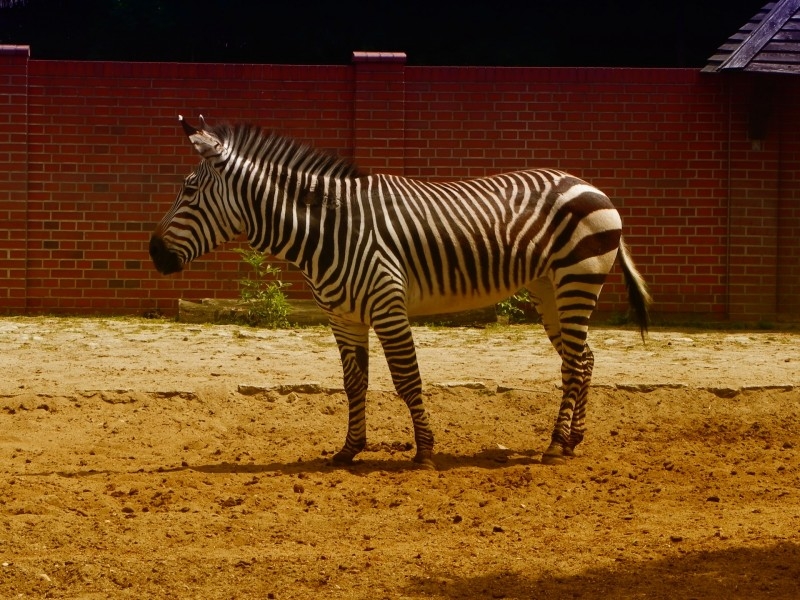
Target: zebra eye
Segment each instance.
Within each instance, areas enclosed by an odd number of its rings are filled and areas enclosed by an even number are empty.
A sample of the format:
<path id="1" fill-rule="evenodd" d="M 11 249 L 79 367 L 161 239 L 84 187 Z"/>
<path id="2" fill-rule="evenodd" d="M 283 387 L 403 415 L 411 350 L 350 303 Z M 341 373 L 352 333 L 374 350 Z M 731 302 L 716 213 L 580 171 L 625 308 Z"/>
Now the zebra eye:
<path id="1" fill-rule="evenodd" d="M 183 189 L 185 194 L 191 194 L 195 193 L 198 189 L 198 179 L 195 173 L 192 173 L 184 179 Z"/>
<path id="2" fill-rule="evenodd" d="M 185 184 L 182 191 L 182 196 L 191 203 L 196 202 L 198 194 L 198 187 L 194 185 L 189 184 Z"/>

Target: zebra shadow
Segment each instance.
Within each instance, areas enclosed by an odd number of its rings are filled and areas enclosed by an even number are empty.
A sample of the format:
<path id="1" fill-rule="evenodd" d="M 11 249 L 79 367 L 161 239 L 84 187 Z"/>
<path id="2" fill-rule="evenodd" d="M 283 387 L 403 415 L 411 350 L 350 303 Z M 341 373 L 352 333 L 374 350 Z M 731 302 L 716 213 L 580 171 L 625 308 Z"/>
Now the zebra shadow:
<path id="1" fill-rule="evenodd" d="M 192 465 L 187 463 L 177 466 L 163 466 L 130 470 L 122 469 L 118 470 L 106 469 L 61 470 L 57 469 L 37 472 L 15 473 L 19 475 L 42 477 L 56 475 L 67 478 L 76 478 L 133 473 L 163 474 L 190 471 L 212 474 L 245 474 L 278 473 L 293 475 L 304 473 L 330 473 L 338 471 L 348 471 L 358 474 L 367 474 L 375 472 L 390 472 L 399 473 L 412 471 L 431 472 L 441 472 L 466 468 L 497 469 L 541 464 L 538 451 L 483 450 L 472 455 L 445 453 L 438 453 L 434 456 L 436 471 L 422 469 L 413 462 L 411 453 L 378 458 L 360 458 L 348 465 L 340 465 L 325 457 L 289 462 L 256 463 L 224 462 Z"/>
<path id="2" fill-rule="evenodd" d="M 411 454 L 401 456 L 397 454 L 383 458 L 360 457 L 348 465 L 340 465 L 325 457 L 289 462 L 275 462 L 262 464 L 254 463 L 226 462 L 198 465 L 187 465 L 181 469 L 211 474 L 243 474 L 280 473 L 290 475 L 305 473 L 328 473 L 338 471 L 350 471 L 360 474 L 376 472 L 399 472 L 423 470 L 413 462 Z M 434 455 L 436 470 L 430 472 L 441 472 L 466 468 L 501 469 L 517 466 L 541 465 L 540 452 L 532 451 L 517 451 L 492 449 L 481 451 L 472 455 L 448 453 L 438 453 Z"/>

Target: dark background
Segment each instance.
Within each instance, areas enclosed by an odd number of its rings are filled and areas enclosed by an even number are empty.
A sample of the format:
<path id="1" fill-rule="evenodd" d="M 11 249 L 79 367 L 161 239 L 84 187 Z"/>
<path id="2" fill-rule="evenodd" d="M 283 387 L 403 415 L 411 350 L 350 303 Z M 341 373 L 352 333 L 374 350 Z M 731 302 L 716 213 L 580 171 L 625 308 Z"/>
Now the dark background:
<path id="1" fill-rule="evenodd" d="M 702 67 L 718 47 L 759 11 L 765 0 L 513 1 L 359 0 L 297 1 L 217 0 L 0 0 L 0 44 L 30 44 L 33 59 L 286 63 L 295 64 L 348 64 L 353 50 L 406 51 L 409 65 Z"/>

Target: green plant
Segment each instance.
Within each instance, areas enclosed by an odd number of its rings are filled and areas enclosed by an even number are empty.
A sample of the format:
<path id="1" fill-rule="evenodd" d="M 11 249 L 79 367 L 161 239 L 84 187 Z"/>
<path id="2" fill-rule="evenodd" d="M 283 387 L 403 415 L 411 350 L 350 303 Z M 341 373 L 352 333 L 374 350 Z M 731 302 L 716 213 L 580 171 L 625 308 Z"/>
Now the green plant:
<path id="1" fill-rule="evenodd" d="M 606 321 L 606 324 L 610 326 L 622 326 L 626 325 L 630 323 L 630 316 L 626 313 L 615 313 L 610 315 Z"/>
<path id="2" fill-rule="evenodd" d="M 517 293 L 506 299 L 496 304 L 496 311 L 498 316 L 507 318 L 508 324 L 530 322 L 529 312 L 532 305 L 532 299 L 527 289 L 520 289 Z"/>
<path id="3" fill-rule="evenodd" d="M 254 327 L 259 326 L 274 329 L 288 326 L 288 315 L 290 311 L 290 306 L 283 290 L 290 285 L 280 280 L 280 269 L 270 264 L 267 255 L 252 249 L 234 249 L 252 269 L 251 276 L 239 280 L 241 299 L 246 303 L 247 307 L 241 314 L 240 320 Z"/>

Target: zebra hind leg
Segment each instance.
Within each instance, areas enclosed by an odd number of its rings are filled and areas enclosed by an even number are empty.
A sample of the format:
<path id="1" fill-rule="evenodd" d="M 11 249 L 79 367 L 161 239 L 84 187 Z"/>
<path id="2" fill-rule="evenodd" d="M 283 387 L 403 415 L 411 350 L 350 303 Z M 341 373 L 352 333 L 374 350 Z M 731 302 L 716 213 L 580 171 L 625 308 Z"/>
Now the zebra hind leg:
<path id="1" fill-rule="evenodd" d="M 560 287 L 557 295 L 550 278 L 541 278 L 528 286 L 548 337 L 562 359 L 562 400 L 551 437 L 551 442 L 541 459 L 542 464 L 553 465 L 563 464 L 567 458 L 573 457 L 575 447 L 584 439 L 586 407 L 593 365 L 593 356 L 586 343 L 589 317 L 594 308 L 602 284 L 582 282 Z"/>
<path id="2" fill-rule="evenodd" d="M 581 380 L 581 384 L 577 399 L 573 413 L 568 443 L 564 448 L 564 455 L 567 457 L 574 457 L 574 449 L 583 440 L 586 428 L 585 423 L 586 412 L 589 388 L 591 380 L 594 363 L 594 356 L 587 343 L 584 350 L 583 363 L 583 374 Z"/>
<path id="3" fill-rule="evenodd" d="M 565 355 L 562 359 L 562 399 L 558 414 L 552 434 L 550 444 L 543 454 L 541 460 L 542 464 L 551 465 L 565 464 L 566 459 L 574 456 L 574 449 L 577 442 L 572 436 L 572 422 L 579 399 L 580 391 L 583 387 L 583 370 L 580 358 Z"/>
<path id="4" fill-rule="evenodd" d="M 368 326 L 331 318 L 330 322 L 340 353 L 343 370 L 344 387 L 348 400 L 349 410 L 347 435 L 343 448 L 332 457 L 334 462 L 340 464 L 349 464 L 353 462 L 354 457 L 366 447 L 366 427 L 365 406 L 368 383 Z"/>

